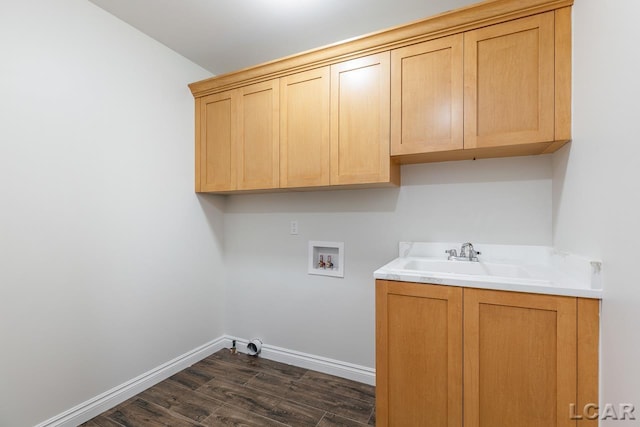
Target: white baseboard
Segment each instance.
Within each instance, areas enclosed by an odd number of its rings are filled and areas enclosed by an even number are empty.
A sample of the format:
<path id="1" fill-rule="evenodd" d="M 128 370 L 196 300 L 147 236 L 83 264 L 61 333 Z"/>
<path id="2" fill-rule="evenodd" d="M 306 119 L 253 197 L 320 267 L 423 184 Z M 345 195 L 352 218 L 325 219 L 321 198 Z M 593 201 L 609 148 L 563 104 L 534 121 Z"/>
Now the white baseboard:
<path id="1" fill-rule="evenodd" d="M 197 362 L 224 348 L 231 348 L 233 340 L 236 340 L 236 346 L 239 352 L 246 353 L 249 340 L 228 336 L 222 336 L 147 372 L 129 381 L 37 425 L 36 427 L 75 427 L 110 409 Z M 284 363 L 353 380 L 375 386 L 375 370 L 371 368 L 269 345 L 263 344 L 259 357 Z"/>
<path id="2" fill-rule="evenodd" d="M 363 366 L 315 355 L 300 352 L 270 345 L 263 343 L 261 352 L 259 357 L 284 363 L 303 368 L 325 373 L 375 386 L 375 369 Z M 232 340 L 236 339 L 236 346 L 239 352 L 246 353 L 249 340 L 235 337 L 225 336 L 225 347 L 231 347 Z"/>
<path id="3" fill-rule="evenodd" d="M 158 383 L 214 353 L 224 348 L 226 343 L 225 337 L 220 337 L 182 355 L 145 373 L 72 408 L 56 416 L 37 425 L 36 427 L 75 427 L 112 408 Z"/>

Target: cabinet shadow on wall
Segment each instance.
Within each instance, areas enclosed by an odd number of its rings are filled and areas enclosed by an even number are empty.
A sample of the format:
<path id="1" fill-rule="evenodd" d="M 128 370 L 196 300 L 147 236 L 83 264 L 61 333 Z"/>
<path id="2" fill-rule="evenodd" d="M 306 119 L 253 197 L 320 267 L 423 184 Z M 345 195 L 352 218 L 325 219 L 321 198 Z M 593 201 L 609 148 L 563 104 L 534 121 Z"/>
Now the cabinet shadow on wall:
<path id="1" fill-rule="evenodd" d="M 342 213 L 355 212 L 395 212 L 401 188 L 373 188 L 368 189 L 323 190 L 317 191 L 296 191 L 260 194 L 251 194 L 229 195 L 225 209 L 227 213 Z"/>
<path id="2" fill-rule="evenodd" d="M 401 193 L 405 192 L 407 197 L 420 197 L 426 195 L 430 186 L 458 186 L 467 184 L 475 186 L 469 191 L 480 191 L 478 184 L 533 181 L 552 181 L 552 155 L 539 155 L 510 158 L 489 159 L 406 165 L 402 166 L 402 186 L 394 188 L 356 189 L 309 191 L 293 191 L 253 194 L 238 194 L 222 196 L 201 195 L 201 200 L 206 200 L 210 197 L 220 197 L 222 201 L 216 202 L 216 208 L 228 213 L 347 213 L 351 212 L 390 213 L 397 211 Z M 422 186 L 426 191 L 419 191 Z"/>
<path id="3" fill-rule="evenodd" d="M 504 158 L 499 158 L 444 162 L 440 163 L 414 164 L 404 165 L 401 172 L 403 186 L 442 185 L 451 184 L 477 184 L 486 183 L 548 180 L 552 179 L 552 154 Z"/>
<path id="4" fill-rule="evenodd" d="M 565 185 L 566 175 L 570 157 L 571 149 L 571 143 L 568 143 L 563 147 L 552 155 L 553 184 L 552 191 L 552 224 L 557 224 L 559 219 L 558 216 L 561 209 L 561 205 L 563 198 L 563 193 Z"/>

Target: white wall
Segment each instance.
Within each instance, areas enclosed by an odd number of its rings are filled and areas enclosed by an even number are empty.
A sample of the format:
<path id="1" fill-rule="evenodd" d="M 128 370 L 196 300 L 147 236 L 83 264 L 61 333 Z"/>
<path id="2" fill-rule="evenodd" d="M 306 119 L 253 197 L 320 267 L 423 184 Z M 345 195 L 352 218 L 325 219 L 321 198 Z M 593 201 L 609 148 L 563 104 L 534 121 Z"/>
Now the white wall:
<path id="1" fill-rule="evenodd" d="M 640 7 L 636 0 L 580 0 L 574 7 L 574 143 L 552 156 L 545 156 L 404 166 L 402 188 L 232 196 L 227 199 L 193 194 L 193 102 L 185 83 L 207 77 L 208 73 L 83 0 L 24 0 L 0 3 L 0 395 L 0 425 L 30 426 L 59 413 L 225 333 L 247 338 L 262 337 L 266 343 L 367 366 L 374 366 L 373 270 L 394 257 L 399 240 L 438 240 L 550 245 L 605 260 L 602 344 L 602 402 L 634 402 L 639 408 L 640 346 L 632 328 L 639 323 L 640 277 L 634 266 L 640 206 L 637 158 L 640 151 L 635 134 L 638 111 L 640 61 L 634 53 L 640 30 L 634 19 Z M 306 275 L 307 240 L 345 241 L 346 263 L 344 280 Z M 299 220 L 300 235 L 288 235 L 290 220 Z M 223 260 L 233 273 L 226 281 L 222 267 Z"/>
<path id="2" fill-rule="evenodd" d="M 193 195 L 193 100 L 186 83 L 207 77 L 208 73 L 84 0 L 24 0 L 0 2 L 0 426 L 30 427 L 195 348 L 223 334 L 221 263 L 222 231 L 222 199 Z"/>
<path id="3" fill-rule="evenodd" d="M 640 98 L 640 58 L 637 45 L 640 35 L 637 17 L 640 12 L 640 3 L 634 0 L 581 0 L 574 5 L 573 142 L 570 146 L 555 154 L 553 159 L 554 243 L 557 247 L 602 258 L 604 269 L 604 295 L 602 308 L 601 373 L 602 403 L 633 403 L 636 407 L 636 417 L 640 420 L 640 341 L 637 337 L 637 327 L 640 323 L 640 272 L 638 268 L 638 239 L 640 235 L 640 145 L 638 141 L 638 122 L 640 111 L 637 103 Z M 628 425 L 621 422 L 605 421 L 603 425 Z"/>
<path id="4" fill-rule="evenodd" d="M 397 256 L 399 241 L 440 241 L 551 245 L 551 159 L 549 155 L 506 159 L 498 159 L 403 166 L 403 185 L 398 189 L 379 189 L 230 196 L 225 212 L 225 264 L 229 272 L 227 284 L 227 333 L 244 338 L 262 337 L 264 343 L 370 367 L 375 366 L 374 270 Z M 345 245 L 345 279 L 307 275 L 307 244 L 309 240 L 343 241 Z M 299 221 L 299 236 L 289 235 L 290 220 Z"/>
<path id="5" fill-rule="evenodd" d="M 640 145 L 637 141 L 640 91 L 640 57 L 637 53 L 640 27 L 637 23 L 640 5 L 636 0 L 580 0 L 574 5 L 573 142 L 552 156 L 552 171 L 545 157 L 407 166 L 403 168 L 403 187 L 398 190 L 364 190 L 339 192 L 241 196 L 231 196 L 225 216 L 226 262 L 236 273 L 228 282 L 227 332 L 243 337 L 259 336 L 271 344 L 373 367 L 374 333 L 372 270 L 394 257 L 398 240 L 466 240 L 501 243 L 546 244 L 604 260 L 605 292 L 603 303 L 601 341 L 601 403 L 634 403 L 640 420 L 640 345 L 635 328 L 640 322 L 640 272 L 636 269 L 640 223 Z M 306 275 L 306 241 L 313 239 L 346 241 L 346 271 L 344 280 Z M 289 220 L 299 220 L 300 236 L 288 236 Z M 604 420 L 603 425 L 627 425 L 620 421 Z"/>

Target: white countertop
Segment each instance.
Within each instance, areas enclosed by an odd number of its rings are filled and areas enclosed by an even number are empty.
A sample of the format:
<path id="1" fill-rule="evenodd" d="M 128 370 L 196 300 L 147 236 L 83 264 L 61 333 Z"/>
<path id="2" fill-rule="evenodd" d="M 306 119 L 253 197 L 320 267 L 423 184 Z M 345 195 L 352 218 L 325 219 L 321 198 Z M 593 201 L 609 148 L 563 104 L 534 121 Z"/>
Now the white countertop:
<path id="1" fill-rule="evenodd" d="M 447 265 L 454 267 L 464 267 L 452 263 L 466 263 L 471 261 L 447 261 L 445 250 L 454 248 L 459 251 L 460 243 L 438 242 L 399 242 L 399 257 L 373 272 L 376 279 L 457 286 L 499 290 L 593 298 L 601 299 L 602 295 L 601 270 L 602 262 L 573 254 L 558 251 L 553 248 L 541 246 L 474 244 L 474 248 L 480 252 L 477 269 L 490 271 L 494 267 L 502 267 L 493 270 L 518 271 L 509 277 L 487 274 L 464 274 L 447 271 Z M 431 270 L 405 268 L 420 263 L 439 266 Z M 451 267 L 451 271 L 460 270 Z"/>

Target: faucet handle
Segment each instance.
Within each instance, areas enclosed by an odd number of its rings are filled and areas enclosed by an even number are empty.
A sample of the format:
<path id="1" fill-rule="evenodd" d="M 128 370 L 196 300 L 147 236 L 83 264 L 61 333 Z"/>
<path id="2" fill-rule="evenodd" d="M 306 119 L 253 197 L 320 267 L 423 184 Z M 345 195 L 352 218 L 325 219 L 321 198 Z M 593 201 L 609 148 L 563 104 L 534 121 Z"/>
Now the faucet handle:
<path id="1" fill-rule="evenodd" d="M 467 258 L 471 261 L 478 261 L 477 255 L 481 255 L 480 251 L 476 251 L 472 243 L 468 242 L 462 245 L 460 252 L 460 257 L 463 258 Z"/>
<path id="2" fill-rule="evenodd" d="M 467 251 L 468 249 L 470 254 L 474 249 L 472 243 L 468 242 L 463 244 L 462 245 L 460 251 L 460 257 L 468 257 L 469 255 Z"/>
<path id="3" fill-rule="evenodd" d="M 448 260 L 450 260 L 457 257 L 457 253 L 456 249 L 448 249 L 450 250 L 445 250 L 445 253 L 449 255 Z"/>

